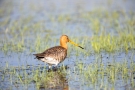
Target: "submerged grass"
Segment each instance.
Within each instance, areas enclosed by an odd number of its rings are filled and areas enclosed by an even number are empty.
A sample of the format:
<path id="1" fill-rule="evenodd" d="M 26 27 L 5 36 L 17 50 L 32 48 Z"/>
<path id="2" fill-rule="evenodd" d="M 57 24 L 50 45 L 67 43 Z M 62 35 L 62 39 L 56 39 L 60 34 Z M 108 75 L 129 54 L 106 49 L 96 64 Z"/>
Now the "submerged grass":
<path id="1" fill-rule="evenodd" d="M 10 87 L 6 85 L 12 85 L 12 87 L 15 87 L 21 84 L 25 90 L 26 89 L 32 84 L 36 85 L 35 86 L 34 88 L 38 89 L 38 90 L 42 88 L 47 88 L 49 89 L 58 87 L 59 88 L 64 88 L 67 82 L 65 81 L 67 80 L 66 77 L 66 73 L 64 69 L 66 67 L 61 67 L 56 71 L 49 71 L 48 73 L 48 69 L 47 71 L 46 67 L 39 66 L 37 67 L 33 66 L 31 67 L 27 67 L 27 68 L 22 66 L 20 67 L 8 67 L 8 65 L 7 63 L 7 67 L 4 69 L 0 71 L 0 75 L 1 73 L 3 77 L 1 78 L 0 79 L 1 84 L 2 82 L 6 82 L 7 79 L 10 82 L 6 83 L 5 87 L 9 88 L 7 87 Z"/>
<path id="2" fill-rule="evenodd" d="M 88 82 L 87 83 L 86 85 L 91 86 L 91 85 L 94 86 L 101 86 L 99 87 L 94 88 L 96 89 L 102 89 L 109 88 L 107 89 L 112 88 L 116 88 L 118 84 L 118 83 L 116 82 L 121 81 L 126 84 L 131 84 L 131 87 L 134 88 L 135 86 L 135 82 L 134 77 L 135 69 L 133 71 L 133 67 L 134 69 L 135 67 L 135 64 L 131 63 L 130 64 L 128 68 L 128 64 L 126 60 L 124 60 L 126 61 L 121 63 L 116 62 L 111 64 L 112 65 L 108 64 L 107 65 L 105 64 L 100 63 L 102 64 L 93 63 L 88 65 L 79 64 L 78 63 L 76 68 L 78 73 L 80 77 L 79 81 L 82 82 L 84 79 L 84 82 Z M 85 84 L 86 83 L 82 83 L 82 85 L 85 85 Z M 107 83 L 107 87 L 106 85 Z"/>
<path id="3" fill-rule="evenodd" d="M 132 49 L 135 49 L 135 35 L 131 33 L 129 34 L 124 34 L 116 36 L 111 36 L 110 34 L 108 35 L 103 35 L 105 34 L 98 36 L 93 36 L 91 41 L 92 49 L 96 52 L 98 53 L 102 51 L 107 51 L 105 52 L 111 53 L 121 51 L 119 52 L 123 51 L 127 52 Z"/>
<path id="4" fill-rule="evenodd" d="M 133 10 L 129 13 L 127 13 L 123 11 L 115 11 L 109 12 L 105 11 L 98 9 L 100 10 L 94 10 L 90 12 L 80 13 L 79 14 L 79 15 L 61 14 L 56 16 L 52 16 L 52 15 L 47 19 L 48 21 L 39 20 L 39 21 L 34 19 L 34 16 L 23 16 L 17 20 L 12 20 L 7 27 L 7 23 L 2 26 L 7 28 L 3 28 L 3 32 L 0 32 L 0 35 L 2 35 L 4 31 L 5 36 L 1 36 L 5 39 L 0 39 L 0 42 L 3 42 L 1 46 L 2 51 L 8 53 L 6 52 L 15 51 L 20 51 L 25 52 L 25 50 L 30 49 L 30 51 L 41 51 L 42 48 L 46 49 L 47 47 L 51 46 L 50 44 L 55 42 L 59 42 L 59 40 L 54 37 L 55 30 L 59 30 L 59 31 L 55 33 L 66 34 L 64 33 L 69 34 L 71 37 L 74 41 L 79 42 L 90 51 L 88 51 L 84 54 L 90 55 L 90 53 L 94 51 L 94 52 L 99 53 L 103 51 L 109 52 L 110 53 L 119 51 L 123 50 L 123 51 L 127 52 L 132 49 L 135 49 L 135 31 L 134 33 L 135 25 L 134 27 L 135 19 L 135 14 Z M 70 27 L 76 28 L 74 33 L 79 32 L 81 37 L 74 38 L 76 37 L 72 38 L 73 34 L 73 32 L 67 29 Z M 75 24 L 76 25 L 72 26 L 74 22 Z M 81 35 L 82 32 L 85 35 Z M 56 43 L 57 46 L 60 43 Z M 76 55 L 79 55 L 78 51 Z M 51 17 L 52 18 L 54 19 L 52 21 Z M 89 33 L 91 34 L 89 36 L 88 32 Z M 48 38 L 52 37 L 51 38 L 51 39 Z M 81 28 L 80 26 L 81 23 Z"/>

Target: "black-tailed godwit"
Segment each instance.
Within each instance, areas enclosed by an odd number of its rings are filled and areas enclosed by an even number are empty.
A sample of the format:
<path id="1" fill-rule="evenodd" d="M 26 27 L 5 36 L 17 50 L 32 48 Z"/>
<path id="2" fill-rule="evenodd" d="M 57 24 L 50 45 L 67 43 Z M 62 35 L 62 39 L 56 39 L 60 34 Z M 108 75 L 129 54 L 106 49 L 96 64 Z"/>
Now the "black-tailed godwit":
<path id="1" fill-rule="evenodd" d="M 60 46 L 56 46 L 48 49 L 41 53 L 35 54 L 34 54 L 38 60 L 40 60 L 49 64 L 49 69 L 50 69 L 52 65 L 56 65 L 56 66 L 60 63 L 65 59 L 67 55 L 67 51 L 68 47 L 67 46 L 67 42 L 68 42 L 83 49 L 84 49 L 84 48 L 75 43 L 69 39 L 67 35 L 62 35 L 60 39 Z"/>

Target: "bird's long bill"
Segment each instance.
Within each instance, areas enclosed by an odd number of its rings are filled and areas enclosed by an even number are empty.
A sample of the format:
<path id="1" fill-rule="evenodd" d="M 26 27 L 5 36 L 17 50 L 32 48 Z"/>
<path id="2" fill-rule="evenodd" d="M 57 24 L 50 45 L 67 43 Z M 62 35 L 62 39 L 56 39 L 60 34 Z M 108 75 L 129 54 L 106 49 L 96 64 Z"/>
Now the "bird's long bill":
<path id="1" fill-rule="evenodd" d="M 74 44 L 72 45 L 82 48 L 80 49 L 85 49 L 74 42 L 70 40 L 69 39 L 69 43 Z"/>

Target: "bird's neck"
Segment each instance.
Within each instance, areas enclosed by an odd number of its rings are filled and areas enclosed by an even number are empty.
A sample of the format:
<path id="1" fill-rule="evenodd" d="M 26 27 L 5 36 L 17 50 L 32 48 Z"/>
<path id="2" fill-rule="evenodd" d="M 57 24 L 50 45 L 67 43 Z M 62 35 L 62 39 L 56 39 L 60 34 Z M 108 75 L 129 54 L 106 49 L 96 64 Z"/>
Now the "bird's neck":
<path id="1" fill-rule="evenodd" d="M 68 49 L 67 44 L 68 43 L 64 43 L 60 42 L 60 45 L 66 49 Z"/>

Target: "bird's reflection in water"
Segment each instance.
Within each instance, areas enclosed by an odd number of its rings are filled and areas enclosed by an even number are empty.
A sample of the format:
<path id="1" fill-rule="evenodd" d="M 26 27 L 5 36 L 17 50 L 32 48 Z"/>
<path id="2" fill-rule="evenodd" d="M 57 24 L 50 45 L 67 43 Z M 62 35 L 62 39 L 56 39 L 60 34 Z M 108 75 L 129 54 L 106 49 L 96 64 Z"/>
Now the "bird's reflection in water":
<path id="1" fill-rule="evenodd" d="M 41 82 L 40 86 L 40 90 L 68 90 L 68 83 L 66 79 L 66 73 L 63 72 L 59 70 L 55 71 L 53 71 L 47 72 L 46 77 L 45 75 L 46 79 Z"/>

